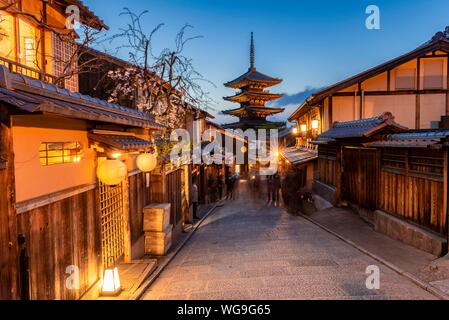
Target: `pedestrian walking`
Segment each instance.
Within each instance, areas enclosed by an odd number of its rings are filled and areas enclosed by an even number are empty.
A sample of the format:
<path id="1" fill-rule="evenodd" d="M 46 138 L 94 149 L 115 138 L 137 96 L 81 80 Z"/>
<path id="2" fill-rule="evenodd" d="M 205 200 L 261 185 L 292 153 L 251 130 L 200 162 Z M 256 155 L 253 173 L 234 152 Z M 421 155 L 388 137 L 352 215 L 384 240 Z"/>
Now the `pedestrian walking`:
<path id="1" fill-rule="evenodd" d="M 238 173 L 235 173 L 234 176 L 233 182 L 232 195 L 232 199 L 235 200 L 238 198 L 239 185 L 239 181 L 240 177 Z"/>
<path id="2" fill-rule="evenodd" d="M 280 177 L 278 173 L 277 173 L 273 176 L 272 185 L 272 196 L 273 202 L 275 206 L 279 206 L 280 204 L 280 197 L 281 181 Z"/>
<path id="3" fill-rule="evenodd" d="M 220 174 L 217 179 L 216 184 L 217 188 L 218 200 L 221 200 L 223 198 L 223 194 L 224 184 L 222 175 Z"/>
<path id="4" fill-rule="evenodd" d="M 192 186 L 191 199 L 193 207 L 193 215 L 194 219 L 199 220 L 199 217 L 197 216 L 198 212 L 198 203 L 199 195 L 197 183 L 197 179 L 195 177 L 192 182 Z"/>
<path id="5" fill-rule="evenodd" d="M 211 176 L 209 176 L 208 183 L 207 182 L 208 190 L 208 204 L 213 203 L 217 200 L 215 200 L 216 196 L 216 186 L 214 178 Z"/>
<path id="6" fill-rule="evenodd" d="M 273 177 L 271 176 L 267 176 L 267 188 L 268 202 L 269 204 L 272 200 L 273 190 Z"/>

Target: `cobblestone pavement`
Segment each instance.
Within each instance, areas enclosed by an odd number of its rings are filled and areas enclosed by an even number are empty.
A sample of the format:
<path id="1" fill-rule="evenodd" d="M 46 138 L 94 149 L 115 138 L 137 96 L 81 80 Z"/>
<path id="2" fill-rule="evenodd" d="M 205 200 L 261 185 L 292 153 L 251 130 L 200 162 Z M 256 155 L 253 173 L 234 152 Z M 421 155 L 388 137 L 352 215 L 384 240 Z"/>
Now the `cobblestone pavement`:
<path id="1" fill-rule="evenodd" d="M 432 295 L 395 272 L 302 218 L 290 215 L 284 209 L 271 206 L 264 202 L 265 198 L 262 194 L 255 195 L 264 199 L 255 200 L 245 189 L 245 182 L 242 181 L 240 197 L 237 201 L 228 201 L 204 222 L 202 226 L 144 295 L 144 299 L 157 300 L 198 300 L 289 299 L 369 299 L 435 299 Z M 366 285 L 366 268 L 371 265 L 376 265 L 381 269 L 380 282 L 380 290 L 367 290 Z"/>

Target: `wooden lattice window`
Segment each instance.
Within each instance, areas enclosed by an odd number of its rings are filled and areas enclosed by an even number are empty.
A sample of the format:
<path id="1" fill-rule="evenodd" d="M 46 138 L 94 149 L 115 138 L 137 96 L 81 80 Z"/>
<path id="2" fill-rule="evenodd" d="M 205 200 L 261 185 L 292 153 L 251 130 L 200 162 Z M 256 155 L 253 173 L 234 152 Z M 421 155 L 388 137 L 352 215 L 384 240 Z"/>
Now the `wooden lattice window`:
<path id="1" fill-rule="evenodd" d="M 65 88 L 69 90 L 74 92 L 78 92 L 79 88 L 77 70 L 77 54 L 76 50 L 77 50 L 72 41 L 64 41 L 59 35 L 53 34 L 52 40 L 53 48 L 53 74 L 57 77 L 70 76 L 71 73 L 73 73 L 70 78 L 65 78 Z"/>
<path id="2" fill-rule="evenodd" d="M 422 149 L 411 149 L 409 156 L 409 169 L 410 175 L 416 176 L 418 177 L 434 179 L 442 181 L 444 173 L 444 163 L 443 154 L 440 150 Z"/>
<path id="3" fill-rule="evenodd" d="M 405 174 L 406 165 L 407 161 L 407 149 L 389 148 L 383 149 L 381 161 L 382 169 L 384 171 L 402 174 Z"/>
<path id="4" fill-rule="evenodd" d="M 319 146 L 318 148 L 318 152 L 319 158 L 323 159 L 332 160 L 336 160 L 337 154 L 337 147 L 331 146 Z"/>
<path id="5" fill-rule="evenodd" d="M 80 162 L 83 158 L 84 154 L 82 146 L 80 142 L 45 142 L 40 144 L 39 153 L 40 161 L 41 165 L 46 166 L 60 164 L 75 163 Z"/>
<path id="6" fill-rule="evenodd" d="M 100 194 L 101 236 L 102 234 L 102 260 L 104 267 L 109 267 L 118 261 L 124 255 L 124 240 L 123 217 L 124 212 L 123 201 L 123 184 L 115 186 L 109 186 L 100 182 L 99 186 Z"/>

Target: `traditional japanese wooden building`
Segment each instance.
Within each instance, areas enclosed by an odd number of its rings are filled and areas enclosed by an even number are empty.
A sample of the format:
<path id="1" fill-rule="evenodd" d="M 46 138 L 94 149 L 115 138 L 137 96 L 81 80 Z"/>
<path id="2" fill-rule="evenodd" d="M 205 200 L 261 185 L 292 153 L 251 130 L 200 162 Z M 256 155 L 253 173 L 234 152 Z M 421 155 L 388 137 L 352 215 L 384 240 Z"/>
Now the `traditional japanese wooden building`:
<path id="1" fill-rule="evenodd" d="M 392 112 L 397 122 L 411 129 L 433 129 L 444 126 L 449 116 L 449 65 L 448 61 L 449 43 L 449 27 L 442 32 L 436 33 L 432 38 L 411 51 L 318 91 L 306 99 L 288 119 L 297 123 L 298 137 L 299 144 L 305 145 L 316 139 L 318 135 L 332 128 L 334 122 L 344 122 L 375 117 L 384 112 Z"/>
<path id="2" fill-rule="evenodd" d="M 448 146 L 449 130 L 409 130 L 395 122 L 391 112 L 377 117 L 361 120 L 335 123 L 332 128 L 319 136 L 314 143 L 318 145 L 318 165 L 314 187 L 315 191 L 336 205 L 348 205 L 358 212 L 362 218 L 372 223 L 376 230 L 396 239 L 438 256 L 444 254 L 447 250 L 448 182 Z"/>
<path id="3" fill-rule="evenodd" d="M 222 112 L 225 114 L 237 117 L 241 120 L 239 122 L 225 125 L 225 128 L 238 129 L 246 130 L 247 129 L 278 129 L 283 127 L 284 123 L 279 123 L 267 121 L 267 117 L 283 112 L 285 109 L 267 107 L 266 103 L 273 101 L 282 97 L 282 94 L 274 94 L 264 89 L 280 84 L 283 80 L 268 76 L 258 71 L 255 66 L 255 53 L 253 32 L 251 34 L 250 66 L 248 71 L 236 79 L 225 84 L 226 87 L 240 90 L 236 95 L 223 98 L 227 101 L 239 103 L 241 108 Z"/>
<path id="4" fill-rule="evenodd" d="M 7 36 L 0 39 L 0 277 L 0 299 L 78 299 L 100 283 L 105 269 L 119 263 L 141 257 L 139 241 L 143 233 L 143 207 L 160 200 L 160 186 L 141 170 L 137 160 L 143 152 L 148 155 L 154 147 L 155 133 L 165 129 L 148 114 L 83 94 L 78 92 L 78 79 L 77 75 L 60 81 L 61 70 L 70 62 L 76 71 L 77 62 L 67 61 L 73 54 L 73 48 L 63 38 L 72 32 L 66 28 L 66 6 L 77 5 L 81 15 L 81 23 L 96 29 L 108 28 L 80 1 L 52 1 L 32 0 L 11 2 L 5 11 L 1 11 L 2 20 L 0 27 Z M 76 278 L 72 287 L 67 280 L 71 275 Z M 115 181 L 106 183 L 112 177 Z"/>

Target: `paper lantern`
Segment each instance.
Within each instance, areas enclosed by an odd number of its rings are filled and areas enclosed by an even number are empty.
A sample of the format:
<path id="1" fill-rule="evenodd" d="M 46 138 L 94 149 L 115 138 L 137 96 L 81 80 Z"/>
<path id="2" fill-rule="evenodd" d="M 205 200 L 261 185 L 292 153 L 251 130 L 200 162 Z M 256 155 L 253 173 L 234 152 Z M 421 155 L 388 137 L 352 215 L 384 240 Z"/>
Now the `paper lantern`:
<path id="1" fill-rule="evenodd" d="M 113 267 L 115 268 L 111 268 L 105 269 L 103 276 L 103 279 L 101 295 L 104 296 L 118 296 L 122 290 L 117 267 Z"/>
<path id="2" fill-rule="evenodd" d="M 100 181 L 105 184 L 111 186 L 117 185 L 121 183 L 126 177 L 127 171 L 127 167 L 122 161 L 118 160 L 105 160 L 98 165 L 97 172 L 97 176 Z"/>
<path id="3" fill-rule="evenodd" d="M 307 125 L 306 124 L 302 124 L 301 127 L 301 132 L 305 133 L 306 131 L 307 133 Z"/>
<path id="4" fill-rule="evenodd" d="M 139 155 L 136 160 L 136 164 L 139 170 L 143 172 L 150 172 L 154 170 L 156 168 L 157 164 L 157 154 L 144 153 Z"/>
<path id="5" fill-rule="evenodd" d="M 299 134 L 298 133 L 298 129 L 299 128 L 295 127 L 292 129 L 292 133 L 295 135 Z"/>
<path id="6" fill-rule="evenodd" d="M 319 120 L 316 120 L 316 119 L 312 121 L 312 129 L 316 130 L 317 129 L 319 128 Z"/>

